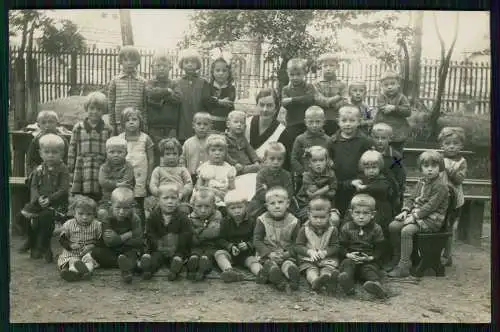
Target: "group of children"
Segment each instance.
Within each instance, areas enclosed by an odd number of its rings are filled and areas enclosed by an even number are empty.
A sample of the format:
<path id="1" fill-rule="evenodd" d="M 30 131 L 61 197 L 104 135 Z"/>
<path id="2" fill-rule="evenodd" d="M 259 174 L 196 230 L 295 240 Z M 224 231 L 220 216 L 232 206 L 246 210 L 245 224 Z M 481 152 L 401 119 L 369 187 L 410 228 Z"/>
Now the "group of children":
<path id="1" fill-rule="evenodd" d="M 191 280 L 203 280 L 215 263 L 222 271 L 222 279 L 227 282 L 242 281 L 244 276 L 232 267 L 246 268 L 255 275 L 258 283 L 271 283 L 278 289 L 297 289 L 302 273 L 314 290 L 334 293 L 338 283 L 347 294 L 353 293 L 355 278 L 361 278 L 365 290 L 381 298 L 386 294 L 381 282 L 381 268 L 385 268 L 391 277 L 409 276 L 412 236 L 418 232 L 440 231 L 448 211 L 451 192 L 454 213 L 463 203 L 462 183 L 467 169 L 466 161 L 460 154 L 465 138 L 461 128 L 444 128 L 439 136 L 443 154 L 436 151 L 423 152 L 417 160 L 422 176 L 410 200 L 403 204 L 406 176 L 401 160 L 402 149 L 408 130 L 409 103 L 399 90 L 399 78 L 390 71 L 382 76 L 376 116 L 372 117 L 363 101 L 366 91 L 365 84 L 355 83 L 348 88 L 334 76 L 338 60 L 330 54 L 320 57 L 324 77 L 314 86 L 305 82 L 305 61 L 293 58 L 288 65 L 289 85 L 283 88 L 282 104 L 287 110 L 287 128 L 296 138 L 292 148 L 275 141 L 266 145 L 263 159 L 259 158 L 245 136 L 246 113 L 232 110 L 235 96 L 229 64 L 222 57 L 212 63 L 210 84 L 197 75 L 202 62 L 197 54 L 188 52 L 179 59 L 184 76 L 175 82 L 168 80 L 169 62 L 167 56 L 156 56 L 153 65 L 155 78 L 147 82 L 136 74 L 140 54 L 134 48 L 124 47 L 118 55 L 123 71 L 109 83 L 108 97 L 99 92 L 89 94 L 84 106 L 88 117 L 74 126 L 69 144 L 57 131 L 57 113 L 42 110 L 37 119 L 41 132 L 33 139 L 27 164 L 34 165 L 29 180 L 31 190 L 30 201 L 19 214 L 18 220 L 28 237 L 20 251 L 31 251 L 31 257 L 53 261 L 50 240 L 57 220 L 65 221 L 60 230 L 61 253 L 57 263 L 64 279 L 70 281 L 88 278 L 95 268 L 119 267 L 124 281 L 131 282 L 136 271 L 149 280 L 161 267 L 168 266 L 168 280 L 176 280 L 184 269 Z M 251 197 L 245 194 L 248 188 L 236 188 L 237 176 L 256 173 L 255 194 Z M 156 204 L 148 215 L 144 210 L 144 200 L 151 193 Z M 451 241 L 444 252 L 446 263 L 451 265 Z M 108 110 L 110 114 L 110 127 L 101 118 Z M 289 153 L 291 169 L 282 168 Z M 346 103 L 347 90 L 352 102 Z M 68 210 L 69 192 L 73 196 Z"/>

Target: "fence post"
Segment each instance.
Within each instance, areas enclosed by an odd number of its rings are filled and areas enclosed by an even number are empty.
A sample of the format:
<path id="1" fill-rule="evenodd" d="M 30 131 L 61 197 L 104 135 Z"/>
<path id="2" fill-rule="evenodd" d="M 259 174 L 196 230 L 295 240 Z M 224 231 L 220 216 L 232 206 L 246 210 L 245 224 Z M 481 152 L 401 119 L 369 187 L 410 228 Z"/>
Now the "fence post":
<path id="1" fill-rule="evenodd" d="M 69 87 L 68 95 L 71 96 L 75 95 L 79 95 L 79 93 L 77 83 L 77 56 L 76 52 L 72 52 L 71 54 L 70 52 L 70 64 L 68 70 L 68 80 L 70 88 Z"/>

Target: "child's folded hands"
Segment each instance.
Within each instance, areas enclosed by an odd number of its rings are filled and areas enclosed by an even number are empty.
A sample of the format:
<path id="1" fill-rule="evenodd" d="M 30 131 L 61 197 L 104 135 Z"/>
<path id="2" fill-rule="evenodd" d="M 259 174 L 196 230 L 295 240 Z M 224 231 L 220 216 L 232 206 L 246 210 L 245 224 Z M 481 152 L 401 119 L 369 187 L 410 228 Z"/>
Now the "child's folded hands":
<path id="1" fill-rule="evenodd" d="M 238 247 L 239 250 L 244 251 L 248 250 L 248 246 L 247 243 L 242 241 L 242 242 L 239 243 L 237 247 Z"/>
<path id="2" fill-rule="evenodd" d="M 402 212 L 397 215 L 396 214 L 395 220 L 400 221 L 401 221 L 405 220 L 408 214 L 407 211 L 402 211 Z"/>
<path id="3" fill-rule="evenodd" d="M 233 245 L 231 248 L 231 252 L 232 256 L 238 256 L 240 252 L 239 248 L 237 246 Z"/>

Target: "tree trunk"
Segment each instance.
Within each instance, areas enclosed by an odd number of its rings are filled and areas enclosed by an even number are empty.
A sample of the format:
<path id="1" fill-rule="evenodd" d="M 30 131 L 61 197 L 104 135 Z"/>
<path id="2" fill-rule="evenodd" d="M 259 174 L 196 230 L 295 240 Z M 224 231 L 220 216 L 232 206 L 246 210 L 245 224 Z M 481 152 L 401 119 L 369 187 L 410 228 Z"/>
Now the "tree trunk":
<path id="1" fill-rule="evenodd" d="M 423 11 L 418 11 L 414 13 L 412 25 L 414 32 L 414 36 L 411 49 L 410 68 L 410 85 L 408 95 L 412 100 L 416 101 L 419 97 L 420 84 L 421 76 L 421 64 L 422 42 L 422 29 L 424 13 Z"/>
<path id="2" fill-rule="evenodd" d="M 38 103 L 37 96 L 35 79 L 36 71 L 36 66 L 35 61 L 33 58 L 33 54 L 34 32 L 37 27 L 36 22 L 33 22 L 28 35 L 28 42 L 26 56 L 26 96 L 27 104 L 26 115 L 26 119 L 29 124 L 36 118 L 37 108 Z"/>
<path id="3" fill-rule="evenodd" d="M 25 61 L 23 57 L 15 59 L 14 69 L 15 83 L 14 99 L 15 123 L 15 129 L 19 130 L 24 127 L 27 123 L 26 119 L 25 88 Z"/>
<path id="4" fill-rule="evenodd" d="M 455 19 L 454 38 L 445 56 L 445 48 L 444 41 L 440 33 L 439 28 L 437 22 L 436 16 L 434 16 L 434 21 L 437 34 L 440 42 L 441 48 L 441 63 L 439 69 L 439 75 L 436 100 L 433 105 L 431 113 L 429 120 L 430 128 L 430 133 L 429 138 L 433 140 L 437 138 L 439 130 L 438 121 L 441 114 L 441 110 L 442 98 L 444 91 L 450 62 L 452 53 L 453 52 L 458 35 L 459 20 L 459 16 L 458 11 Z"/>
<path id="5" fill-rule="evenodd" d="M 122 43 L 124 46 L 129 45 L 134 45 L 133 37 L 133 33 L 131 20 L 130 11 L 129 9 L 120 9 L 120 21 L 121 27 Z"/>
<path id="6" fill-rule="evenodd" d="M 404 54 L 403 62 L 402 66 L 404 77 L 403 75 L 402 87 L 402 91 L 404 95 L 408 96 L 410 91 L 411 84 L 410 79 L 410 70 L 409 55 L 408 48 L 405 41 L 402 38 L 398 40 L 398 43 L 402 49 Z"/>
<path id="7" fill-rule="evenodd" d="M 277 91 L 281 99 L 281 92 L 284 86 L 288 84 L 289 80 L 287 72 L 287 64 L 290 59 L 288 56 L 282 56 L 282 57 L 278 71 L 277 75 L 278 77 L 278 88 L 277 86 L 278 91 Z"/>

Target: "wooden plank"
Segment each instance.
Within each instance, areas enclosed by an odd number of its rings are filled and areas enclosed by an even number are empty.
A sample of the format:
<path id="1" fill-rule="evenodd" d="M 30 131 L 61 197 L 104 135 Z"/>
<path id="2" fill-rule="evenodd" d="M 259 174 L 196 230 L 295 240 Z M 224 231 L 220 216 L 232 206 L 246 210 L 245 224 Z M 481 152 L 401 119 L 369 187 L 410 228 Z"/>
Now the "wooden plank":
<path id="1" fill-rule="evenodd" d="M 491 186 L 491 182 L 490 180 L 474 179 L 466 179 L 463 181 L 463 185 L 470 185 L 487 186 Z M 407 177 L 406 182 L 415 183 L 419 180 L 418 179 L 417 177 Z M 479 198 L 483 196 L 477 196 Z"/>
<path id="2" fill-rule="evenodd" d="M 428 151 L 434 151 L 443 152 L 443 150 L 441 149 L 435 149 L 417 148 L 404 148 L 404 152 L 407 153 L 420 153 Z M 462 151 L 461 153 L 465 155 L 473 155 L 476 153 L 472 151 Z"/>

